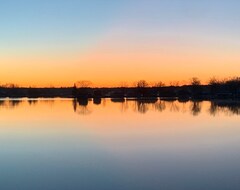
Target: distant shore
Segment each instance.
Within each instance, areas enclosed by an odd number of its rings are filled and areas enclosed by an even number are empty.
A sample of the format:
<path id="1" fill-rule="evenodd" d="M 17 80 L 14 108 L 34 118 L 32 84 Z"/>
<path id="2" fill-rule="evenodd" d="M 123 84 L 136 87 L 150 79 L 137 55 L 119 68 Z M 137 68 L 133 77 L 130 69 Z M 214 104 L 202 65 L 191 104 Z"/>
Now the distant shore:
<path id="1" fill-rule="evenodd" d="M 183 101 L 193 99 L 201 99 L 205 100 L 218 99 L 240 99 L 240 88 L 238 85 L 236 86 L 220 85 L 222 86 L 203 85 L 199 85 L 195 86 L 191 85 L 186 85 L 182 86 L 175 86 L 153 87 L 127 87 L 105 88 L 79 88 L 73 87 L 51 88 L 32 88 L 10 87 L 0 87 L 0 98 L 38 98 L 54 98 L 58 97 L 63 98 L 74 98 L 78 99 L 97 98 L 111 98 L 116 99 L 126 98 L 149 99 L 153 99 L 159 97 L 166 100 L 177 99 Z"/>

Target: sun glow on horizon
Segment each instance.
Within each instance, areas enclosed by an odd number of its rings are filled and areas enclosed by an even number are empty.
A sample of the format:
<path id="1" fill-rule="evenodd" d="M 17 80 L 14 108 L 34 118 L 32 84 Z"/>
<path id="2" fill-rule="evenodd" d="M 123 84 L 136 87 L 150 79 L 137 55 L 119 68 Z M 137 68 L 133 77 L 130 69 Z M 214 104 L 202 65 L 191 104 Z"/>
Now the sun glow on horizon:
<path id="1" fill-rule="evenodd" d="M 51 86 L 57 87 L 71 86 L 78 80 L 89 80 L 97 87 L 106 87 L 119 86 L 123 81 L 130 86 L 136 81 L 143 79 L 152 83 L 159 81 L 169 84 L 174 81 L 179 81 L 181 85 L 188 83 L 191 77 L 198 77 L 204 84 L 212 77 L 225 78 L 239 76 L 240 52 L 240 40 L 239 36 L 240 28 L 237 24 L 240 17 L 239 9 L 240 3 L 234 0 L 221 2 L 214 0 L 210 2 L 206 0 L 199 2 L 193 2 L 189 0 L 171 2 L 164 0 L 136 1 L 108 2 L 104 1 L 84 2 L 73 0 L 69 2 L 52 0 L 52 2 L 28 2 L 21 4 L 15 0 L 15 5 L 4 2 L 0 12 L 0 21 L 5 29 L 0 31 L 0 67 L 0 85 L 7 83 L 12 83 L 22 86 L 42 87 Z"/>

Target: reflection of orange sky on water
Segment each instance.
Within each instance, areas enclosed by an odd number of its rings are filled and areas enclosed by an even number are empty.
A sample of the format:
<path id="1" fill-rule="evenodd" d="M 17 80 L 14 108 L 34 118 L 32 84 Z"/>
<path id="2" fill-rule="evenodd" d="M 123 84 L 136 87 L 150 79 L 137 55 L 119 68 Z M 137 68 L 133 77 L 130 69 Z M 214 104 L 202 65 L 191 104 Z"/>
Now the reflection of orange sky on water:
<path id="1" fill-rule="evenodd" d="M 102 100 L 101 105 L 96 105 L 90 100 L 87 106 L 81 106 L 77 105 L 76 111 L 73 110 L 73 103 L 71 99 L 57 99 L 29 101 L 24 98 L 21 102 L 13 104 L 8 100 L 0 105 L 0 112 L 1 116 L 0 121 L 7 124 L 14 123 L 14 124 L 18 123 L 27 122 L 40 126 L 41 123 L 48 123 L 51 127 L 51 123 L 58 123 L 62 125 L 63 123 L 67 125 L 72 123 L 79 124 L 79 128 L 87 125 L 87 129 L 99 130 L 105 132 L 105 130 L 109 131 L 118 129 L 123 130 L 129 130 L 129 127 L 134 129 L 139 128 L 143 129 L 156 128 L 163 128 L 171 126 L 175 126 L 176 123 L 179 123 L 179 128 L 183 127 L 185 122 L 191 122 L 194 126 L 203 125 L 204 123 L 208 124 L 210 119 L 213 121 L 218 118 L 209 115 L 210 102 L 200 102 L 199 104 L 202 111 L 195 117 L 193 117 L 191 112 L 192 102 L 183 103 L 162 101 L 165 107 L 162 111 L 158 108 L 158 104 L 145 104 L 144 107 L 139 106 L 136 101 L 126 101 L 123 103 L 113 103 L 110 99 Z M 223 118 L 227 120 L 234 120 L 234 118 L 228 117 L 224 117 L 224 113 L 220 113 Z M 41 127 L 50 127 L 48 126 L 42 125 Z M 71 125 L 75 127 L 78 125 Z"/>
<path id="2" fill-rule="evenodd" d="M 165 102 L 166 109 L 162 112 L 158 110 L 151 104 L 147 105 L 148 110 L 145 114 L 139 113 L 136 106 L 136 102 L 132 101 L 124 103 L 113 103 L 109 100 L 103 101 L 101 105 L 94 105 L 91 100 L 87 106 L 88 112 L 78 112 L 78 109 L 87 109 L 80 106 L 74 113 L 72 101 L 55 99 L 46 101 L 41 100 L 35 103 L 30 103 L 25 100 L 14 107 L 9 108 L 8 103 L 0 106 L 0 120 L 1 124 L 0 131 L 1 138 L 9 138 L 23 136 L 32 139 L 37 138 L 48 138 L 53 139 L 61 144 L 76 139 L 85 139 L 117 155 L 122 152 L 129 151 L 133 153 L 138 150 L 160 148 L 177 148 L 183 144 L 188 147 L 195 143 L 201 143 L 202 146 L 214 144 L 215 140 L 223 142 L 230 142 L 239 134 L 236 130 L 240 132 L 238 126 L 240 117 L 230 117 L 223 114 L 215 117 L 209 115 L 208 110 L 211 103 L 202 101 L 201 106 L 202 111 L 198 116 L 194 117 L 190 112 L 191 106 L 190 102 L 184 104 L 176 102 Z M 90 113 L 85 115 L 81 115 L 77 113 Z"/>

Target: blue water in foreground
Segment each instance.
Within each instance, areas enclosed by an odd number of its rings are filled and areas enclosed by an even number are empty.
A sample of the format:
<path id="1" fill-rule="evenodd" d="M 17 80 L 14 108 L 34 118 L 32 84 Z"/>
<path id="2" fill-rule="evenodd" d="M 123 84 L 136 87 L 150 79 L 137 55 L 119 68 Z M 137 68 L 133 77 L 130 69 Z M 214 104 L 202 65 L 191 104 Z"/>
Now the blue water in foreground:
<path id="1" fill-rule="evenodd" d="M 0 189 L 7 190 L 63 190 L 75 189 L 88 190 L 215 190 L 240 190 L 240 107 L 238 102 L 202 102 L 154 101 L 126 101 L 105 99 L 86 102 L 79 102 L 68 99 L 23 99 L 19 100 L 3 99 L 0 102 Z"/>

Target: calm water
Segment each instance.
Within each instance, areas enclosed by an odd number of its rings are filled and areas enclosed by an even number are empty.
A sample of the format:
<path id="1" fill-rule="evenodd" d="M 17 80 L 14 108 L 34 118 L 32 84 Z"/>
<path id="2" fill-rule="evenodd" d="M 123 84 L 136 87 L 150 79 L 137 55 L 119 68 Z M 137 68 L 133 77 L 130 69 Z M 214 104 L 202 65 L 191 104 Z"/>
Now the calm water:
<path id="1" fill-rule="evenodd" d="M 75 102 L 69 99 L 11 100 L 0 100 L 0 189 L 60 190 L 65 189 L 100 190 L 203 190 L 240 190 L 240 104 L 236 102 L 225 102 L 221 101 L 213 102 L 187 102 L 181 103 L 177 101 L 124 101 L 105 99 L 100 100 Z"/>

